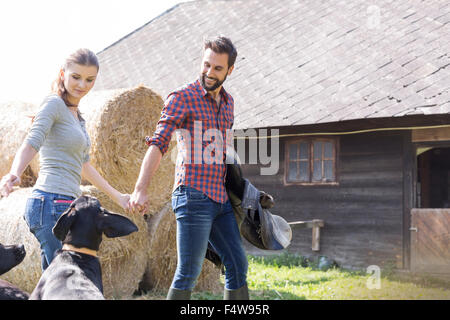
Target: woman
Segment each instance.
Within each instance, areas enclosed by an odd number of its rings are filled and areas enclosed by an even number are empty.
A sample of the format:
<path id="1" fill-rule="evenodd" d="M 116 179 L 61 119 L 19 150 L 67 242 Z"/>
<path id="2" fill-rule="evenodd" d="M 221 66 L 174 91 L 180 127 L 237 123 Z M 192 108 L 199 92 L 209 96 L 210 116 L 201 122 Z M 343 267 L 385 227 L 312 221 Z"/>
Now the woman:
<path id="1" fill-rule="evenodd" d="M 93 87 L 98 73 L 99 67 L 96 55 L 88 49 L 79 49 L 67 58 L 65 63 L 53 85 L 53 93 L 44 99 L 40 109 L 34 118 L 33 123 L 28 135 L 16 154 L 9 174 L 5 175 L 0 182 L 0 189 L 2 196 L 8 196 L 13 190 L 13 185 L 20 185 L 20 176 L 38 151 L 40 155 L 40 172 L 31 196 L 27 201 L 24 217 L 30 229 L 41 245 L 42 269 L 46 269 L 53 259 L 54 252 L 62 247 L 61 242 L 52 234 L 52 229 L 60 215 L 67 209 L 71 201 L 81 195 L 80 185 L 82 177 L 108 195 L 111 199 L 125 209 L 129 199 L 129 195 L 121 193 L 112 187 L 96 170 L 89 162 L 90 140 L 85 127 L 85 122 L 78 109 L 79 102 Z"/>

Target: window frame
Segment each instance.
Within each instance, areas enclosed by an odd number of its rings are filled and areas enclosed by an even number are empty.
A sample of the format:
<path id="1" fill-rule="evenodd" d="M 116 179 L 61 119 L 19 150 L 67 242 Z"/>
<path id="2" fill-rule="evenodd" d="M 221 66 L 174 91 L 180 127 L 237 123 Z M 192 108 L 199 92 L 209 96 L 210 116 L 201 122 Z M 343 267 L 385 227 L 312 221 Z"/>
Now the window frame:
<path id="1" fill-rule="evenodd" d="M 339 184 L 338 166 L 339 152 L 339 139 L 336 137 L 329 137 L 321 136 L 319 137 L 295 138 L 285 141 L 284 146 L 285 147 L 284 154 L 284 185 L 288 186 L 291 185 L 318 186 L 338 186 Z M 334 145 L 333 151 L 334 163 L 334 181 L 323 182 L 321 181 L 312 181 L 314 164 L 314 150 L 313 148 L 314 142 L 332 142 Z M 302 142 L 307 142 L 309 147 L 309 182 L 301 181 L 289 181 L 288 177 L 289 173 L 290 165 L 289 153 L 289 149 L 290 145 L 299 143 Z M 322 157 L 322 164 L 324 160 Z M 299 158 L 297 161 L 301 161 Z"/>

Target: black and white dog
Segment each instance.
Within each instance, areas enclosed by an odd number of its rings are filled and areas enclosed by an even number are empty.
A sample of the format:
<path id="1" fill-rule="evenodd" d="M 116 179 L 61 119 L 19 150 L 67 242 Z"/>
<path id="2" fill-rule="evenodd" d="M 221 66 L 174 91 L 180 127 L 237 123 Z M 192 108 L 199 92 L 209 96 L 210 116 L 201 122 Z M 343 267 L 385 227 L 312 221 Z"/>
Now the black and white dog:
<path id="1" fill-rule="evenodd" d="M 127 235 L 138 230 L 137 226 L 125 216 L 110 212 L 103 208 L 95 197 L 88 196 L 81 196 L 75 200 L 65 212 L 59 218 L 53 229 L 54 235 L 63 242 L 63 248 L 57 254 L 49 266 L 42 275 L 37 285 L 30 296 L 30 300 L 104 300 L 101 267 L 97 254 L 103 233 L 108 237 L 119 237 Z"/>
<path id="2" fill-rule="evenodd" d="M 11 245 L 5 246 L 0 243 L 0 275 L 4 274 L 22 262 L 25 257 L 26 253 L 25 249 L 23 245 Z M 29 294 L 23 291 L 9 282 L 0 279 L 0 300 L 28 300 Z"/>

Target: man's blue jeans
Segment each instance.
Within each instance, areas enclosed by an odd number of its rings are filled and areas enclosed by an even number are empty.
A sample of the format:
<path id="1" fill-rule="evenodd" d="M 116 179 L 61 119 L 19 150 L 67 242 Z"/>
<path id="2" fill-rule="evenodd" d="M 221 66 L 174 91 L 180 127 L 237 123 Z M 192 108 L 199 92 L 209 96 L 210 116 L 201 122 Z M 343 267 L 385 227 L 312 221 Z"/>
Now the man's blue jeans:
<path id="1" fill-rule="evenodd" d="M 74 197 L 58 194 L 46 192 L 41 190 L 35 189 L 27 200 L 24 216 L 30 230 L 40 243 L 41 251 L 41 264 L 42 270 L 46 269 L 53 259 L 55 251 L 62 248 L 62 243 L 53 234 L 52 229 L 59 217 L 70 205 L 70 203 L 66 203 L 67 200 L 74 200 Z"/>
<path id="2" fill-rule="evenodd" d="M 178 262 L 177 267 L 171 287 L 180 290 L 192 290 L 200 273 L 207 249 L 208 241 L 219 255 L 225 267 L 225 288 L 231 290 L 238 289 L 246 284 L 248 264 L 246 255 L 242 245 L 241 238 L 231 205 L 229 201 L 223 204 L 211 200 L 203 193 L 191 187 L 179 186 L 172 194 L 172 205 L 177 221 L 177 242 Z"/>

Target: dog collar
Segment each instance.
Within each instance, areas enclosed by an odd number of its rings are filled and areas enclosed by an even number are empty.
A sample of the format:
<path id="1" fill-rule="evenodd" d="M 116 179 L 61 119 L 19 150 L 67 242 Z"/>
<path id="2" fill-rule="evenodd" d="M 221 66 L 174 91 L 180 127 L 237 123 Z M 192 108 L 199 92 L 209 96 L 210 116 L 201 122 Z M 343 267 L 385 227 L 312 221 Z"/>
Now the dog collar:
<path id="1" fill-rule="evenodd" d="M 87 248 L 83 247 L 83 248 L 76 247 L 70 244 L 63 244 L 62 250 L 69 251 L 73 251 L 81 253 L 86 254 L 97 257 L 97 251 Z"/>

